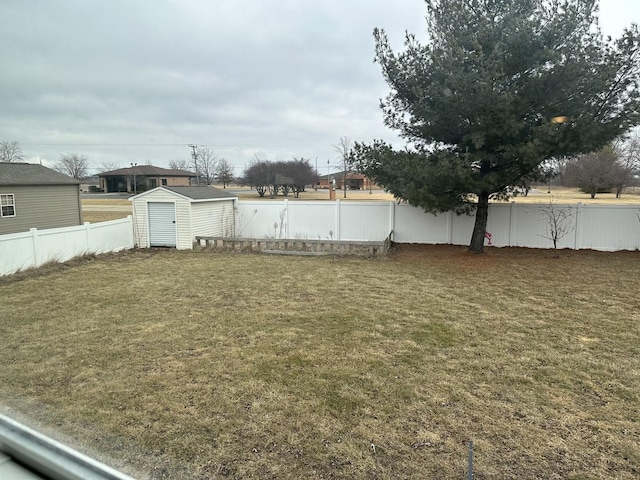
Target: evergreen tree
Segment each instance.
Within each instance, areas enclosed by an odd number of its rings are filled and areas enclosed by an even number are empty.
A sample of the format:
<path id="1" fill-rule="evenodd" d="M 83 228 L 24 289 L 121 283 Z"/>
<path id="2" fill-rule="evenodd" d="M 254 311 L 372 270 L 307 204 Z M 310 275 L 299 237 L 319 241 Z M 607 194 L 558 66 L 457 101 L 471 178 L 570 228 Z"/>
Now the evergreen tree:
<path id="1" fill-rule="evenodd" d="M 638 85 L 640 76 L 638 26 L 633 25 L 617 40 L 604 39 L 598 27 L 597 0 L 426 0 L 429 42 L 422 44 L 412 35 L 407 34 L 404 51 L 394 54 L 384 31 L 375 29 L 376 57 L 391 91 L 381 105 L 386 125 L 397 130 L 407 142 L 406 150 L 398 151 L 382 141 L 355 145 L 350 158 L 358 169 L 399 198 L 433 213 L 453 210 L 459 213 L 477 212 L 470 246 L 472 252 L 482 253 L 490 198 L 506 199 L 538 171 L 541 163 L 553 157 L 560 158 L 598 150 L 640 121 Z"/>

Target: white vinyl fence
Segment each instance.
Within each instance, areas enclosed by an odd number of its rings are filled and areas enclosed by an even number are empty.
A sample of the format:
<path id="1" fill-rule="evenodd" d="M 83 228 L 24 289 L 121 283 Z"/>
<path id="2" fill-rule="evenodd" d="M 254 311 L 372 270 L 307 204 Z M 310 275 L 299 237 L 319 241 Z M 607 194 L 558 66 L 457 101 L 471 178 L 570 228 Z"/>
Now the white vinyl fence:
<path id="1" fill-rule="evenodd" d="M 294 201 L 284 200 L 280 202 L 256 201 L 237 201 L 236 224 L 236 237 L 299 239 L 358 240 L 364 241 L 381 240 L 393 232 L 392 240 L 397 243 L 413 243 L 469 245 L 475 217 L 450 212 L 434 215 L 412 206 L 393 202 L 319 201 Z M 640 249 L 640 205 L 585 205 L 580 203 L 576 205 L 553 204 L 555 211 L 566 210 L 568 218 L 564 225 L 568 233 L 559 241 L 558 248 L 591 249 L 608 251 Z M 543 210 L 549 204 L 520 204 L 519 203 L 490 204 L 487 228 L 493 246 L 501 247 L 510 246 L 540 248 L 552 248 L 548 219 Z"/>
<path id="2" fill-rule="evenodd" d="M 134 246 L 133 239 L 132 216 L 127 218 L 99 223 L 86 223 L 82 225 L 69 227 L 42 230 L 32 229 L 27 232 L 4 235 L 0 236 L 0 275 L 6 275 L 17 271 L 40 266 L 50 261 L 63 262 L 78 256 L 93 253 L 97 254 L 130 249 Z"/>
<path id="3" fill-rule="evenodd" d="M 351 202 L 338 200 L 334 202 L 320 201 L 290 201 L 285 199 L 281 202 L 261 201 L 238 201 L 236 216 L 236 236 L 250 238 L 269 238 L 323 240 L 379 241 L 387 238 L 393 227 L 394 202 Z"/>

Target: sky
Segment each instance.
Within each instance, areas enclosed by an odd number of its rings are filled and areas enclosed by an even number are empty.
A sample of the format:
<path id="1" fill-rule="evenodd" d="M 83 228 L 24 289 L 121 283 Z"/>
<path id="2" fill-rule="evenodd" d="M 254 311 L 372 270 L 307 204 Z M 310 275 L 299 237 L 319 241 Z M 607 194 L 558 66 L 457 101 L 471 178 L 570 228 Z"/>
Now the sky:
<path id="1" fill-rule="evenodd" d="M 0 141 L 19 141 L 26 161 L 52 166 L 63 153 L 87 155 L 91 173 L 135 163 L 168 167 L 171 160 L 190 158 L 189 144 L 208 146 L 219 158 L 226 158 L 239 176 L 252 159 L 282 160 L 307 157 L 322 175 L 339 167 L 334 147 L 343 136 L 355 141 L 369 141 L 378 138 L 400 145 L 397 135 L 384 126 L 379 101 L 389 93 L 378 65 L 374 63 L 373 28 L 384 28 L 395 51 L 402 48 L 405 30 L 426 40 L 423 0 L 1 0 L 0 11 Z M 640 0 L 601 0 L 600 17 L 603 34 L 618 37 L 631 22 L 640 23 Z"/>

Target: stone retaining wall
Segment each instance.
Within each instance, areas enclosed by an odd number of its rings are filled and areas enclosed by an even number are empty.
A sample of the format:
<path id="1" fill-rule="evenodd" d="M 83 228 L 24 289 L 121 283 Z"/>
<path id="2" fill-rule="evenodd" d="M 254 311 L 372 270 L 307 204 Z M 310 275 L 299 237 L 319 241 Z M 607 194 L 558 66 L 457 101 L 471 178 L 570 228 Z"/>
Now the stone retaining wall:
<path id="1" fill-rule="evenodd" d="M 327 240 L 297 240 L 293 239 L 253 238 L 205 237 L 196 237 L 196 245 L 217 250 L 230 250 L 240 252 L 255 252 L 277 254 L 316 255 L 338 255 L 371 256 L 386 255 L 391 247 L 390 235 L 383 241 L 349 241 Z"/>

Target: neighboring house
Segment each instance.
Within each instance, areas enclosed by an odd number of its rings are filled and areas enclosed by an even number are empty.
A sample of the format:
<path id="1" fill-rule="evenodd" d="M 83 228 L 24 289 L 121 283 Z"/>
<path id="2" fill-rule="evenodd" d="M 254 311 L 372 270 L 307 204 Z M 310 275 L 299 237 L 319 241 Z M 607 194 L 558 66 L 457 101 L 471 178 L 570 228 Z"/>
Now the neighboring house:
<path id="1" fill-rule="evenodd" d="M 32 228 L 44 229 L 82 225 L 82 212 L 80 198 L 80 182 L 73 178 L 38 164 L 18 163 L 0 163 L 0 235 L 27 231 Z"/>
<path id="2" fill-rule="evenodd" d="M 134 240 L 138 247 L 174 247 L 178 249 L 191 249 L 196 236 L 233 236 L 235 232 L 235 204 L 237 197 L 227 192 L 210 186 L 200 187 L 158 187 L 130 198 L 133 205 Z"/>
<path id="3" fill-rule="evenodd" d="M 81 193 L 91 193 L 100 191 L 99 188 L 100 181 L 97 175 L 92 175 L 94 176 L 86 177 L 81 179 Z"/>
<path id="4" fill-rule="evenodd" d="M 137 165 L 135 166 L 109 171 L 98 174 L 100 181 L 100 190 L 106 193 L 116 192 L 137 193 L 152 189 L 161 186 L 190 186 L 195 182 L 197 178 L 195 173 L 189 171 L 173 169 L 167 169 L 150 165 Z"/>
<path id="5" fill-rule="evenodd" d="M 373 188 L 375 189 L 379 188 L 376 184 L 371 181 L 368 177 L 361 173 L 353 172 L 347 172 L 346 177 L 347 189 L 352 190 L 368 190 Z M 344 172 L 337 172 L 331 174 L 319 176 L 318 188 L 328 188 L 332 184 L 332 180 L 335 179 L 336 189 L 341 190 L 343 189 Z"/>

